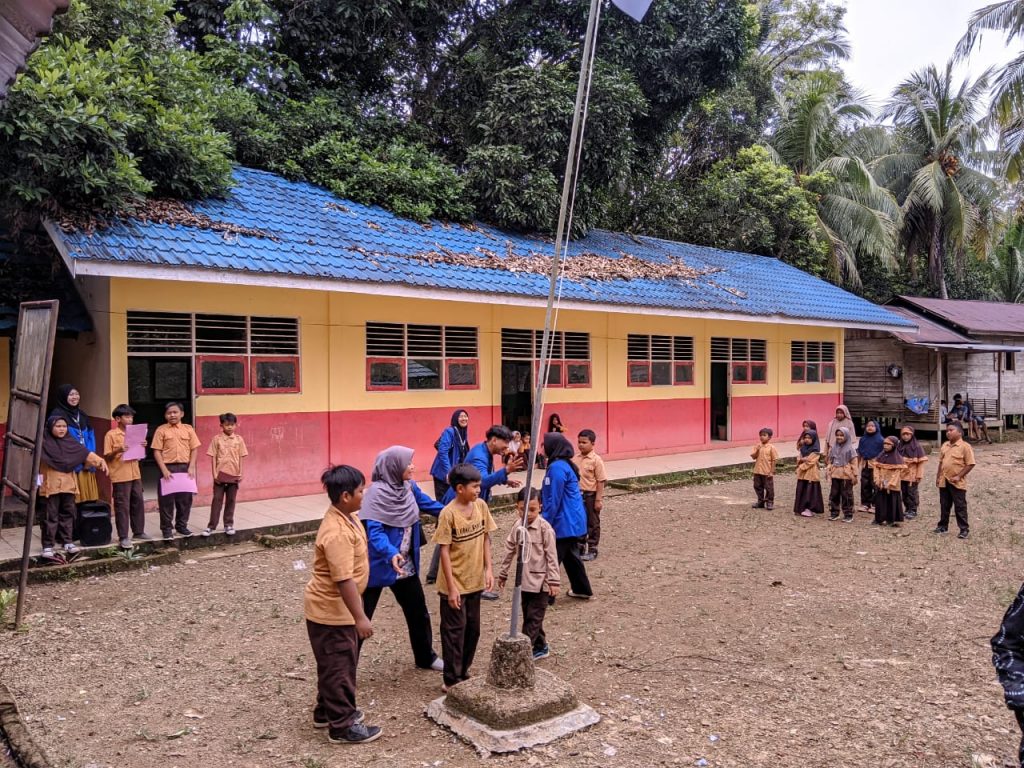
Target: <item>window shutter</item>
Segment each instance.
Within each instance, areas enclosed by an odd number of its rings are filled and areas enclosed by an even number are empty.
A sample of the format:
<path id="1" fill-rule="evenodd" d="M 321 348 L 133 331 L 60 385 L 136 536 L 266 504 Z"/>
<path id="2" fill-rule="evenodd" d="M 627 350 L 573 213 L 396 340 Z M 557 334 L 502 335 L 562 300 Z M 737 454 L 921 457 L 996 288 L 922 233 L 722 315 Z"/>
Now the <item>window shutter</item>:
<path id="1" fill-rule="evenodd" d="M 680 337 L 678 336 L 673 338 L 673 353 L 675 361 L 694 361 L 694 341 L 692 337 Z"/>
<path id="2" fill-rule="evenodd" d="M 441 326 L 409 324 L 406 328 L 407 340 L 407 353 L 409 357 L 438 358 L 442 357 L 442 330 Z"/>
<path id="3" fill-rule="evenodd" d="M 651 339 L 651 360 L 672 360 L 672 338 L 668 336 L 654 335 L 650 337 Z"/>
<path id="4" fill-rule="evenodd" d="M 449 358 L 478 358 L 478 329 L 474 327 L 444 327 L 444 336 L 445 356 Z"/>
<path id="5" fill-rule="evenodd" d="M 806 359 L 805 343 L 800 341 L 791 341 L 791 362 L 804 362 Z"/>
<path id="6" fill-rule="evenodd" d="M 627 359 L 632 360 L 641 360 L 645 361 L 650 359 L 650 336 L 635 334 L 629 334 L 627 337 Z"/>
<path id="7" fill-rule="evenodd" d="M 513 329 L 503 328 L 501 333 L 502 351 L 502 359 L 513 359 L 530 360 L 534 359 L 533 348 L 533 334 L 530 330 L 522 329 Z"/>
<path id="8" fill-rule="evenodd" d="M 711 357 L 712 361 L 721 362 L 729 362 L 730 358 L 730 340 L 727 338 L 713 337 L 711 340 Z"/>
<path id="9" fill-rule="evenodd" d="M 405 353 L 404 326 L 400 324 L 382 323 L 368 323 L 366 325 L 366 356 L 372 358 L 381 357 L 385 358 L 394 357 L 404 357 Z"/>
<path id="10" fill-rule="evenodd" d="M 750 355 L 749 360 L 756 362 L 763 362 L 767 361 L 767 340 L 753 339 L 749 343 Z"/>
<path id="11" fill-rule="evenodd" d="M 822 362 L 836 362 L 836 346 L 834 342 L 822 342 Z"/>
<path id="12" fill-rule="evenodd" d="M 590 334 L 581 332 L 564 332 L 565 359 L 574 360 L 590 360 Z"/>
<path id="13" fill-rule="evenodd" d="M 179 313 L 138 312 L 130 310 L 127 314 L 127 349 L 128 353 L 151 354 L 191 354 L 193 350 L 193 332 L 191 315 Z"/>
<path id="14" fill-rule="evenodd" d="M 299 325 L 297 319 L 289 318 L 261 317 L 251 317 L 249 321 L 250 325 L 250 350 L 252 355 L 275 356 L 293 356 L 299 354 Z"/>

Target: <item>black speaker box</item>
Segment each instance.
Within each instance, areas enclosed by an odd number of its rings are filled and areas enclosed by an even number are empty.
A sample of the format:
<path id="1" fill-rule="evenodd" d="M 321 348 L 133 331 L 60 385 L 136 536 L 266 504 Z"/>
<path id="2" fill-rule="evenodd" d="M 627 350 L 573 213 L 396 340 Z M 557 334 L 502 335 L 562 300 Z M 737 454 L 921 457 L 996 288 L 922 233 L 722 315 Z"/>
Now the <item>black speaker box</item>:
<path id="1" fill-rule="evenodd" d="M 81 502 L 78 506 L 76 538 L 80 541 L 81 545 L 89 547 L 110 545 L 112 538 L 111 510 L 108 503 L 101 501 Z"/>

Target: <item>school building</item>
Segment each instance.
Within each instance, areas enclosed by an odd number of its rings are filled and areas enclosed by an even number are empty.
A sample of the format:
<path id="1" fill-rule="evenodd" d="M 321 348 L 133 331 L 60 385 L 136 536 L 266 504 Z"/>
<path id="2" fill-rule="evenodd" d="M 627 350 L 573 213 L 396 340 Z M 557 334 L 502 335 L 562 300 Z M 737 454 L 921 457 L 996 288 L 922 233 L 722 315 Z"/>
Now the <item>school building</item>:
<path id="1" fill-rule="evenodd" d="M 128 401 L 153 429 L 162 421 L 163 403 L 180 399 L 205 445 L 218 430 L 218 413 L 234 411 L 250 450 L 243 483 L 247 499 L 317 492 L 319 473 L 330 463 L 353 463 L 368 472 L 378 451 L 394 443 L 415 447 L 419 478 L 425 476 L 433 458 L 433 444 L 457 407 L 468 410 L 474 443 L 492 422 L 527 431 L 548 285 L 547 275 L 523 270 L 521 261 L 552 253 L 550 240 L 500 231 L 485 225 L 419 224 L 265 172 L 238 168 L 228 199 L 199 202 L 181 222 L 128 220 L 94 232 L 67 232 L 51 222 L 49 232 L 91 316 L 92 331 L 57 341 L 54 381 L 75 383 L 101 434 L 113 405 Z M 697 450 L 728 442 L 753 442 L 761 426 L 771 426 L 778 437 L 795 437 L 805 417 L 826 423 L 842 395 L 844 330 L 914 330 L 908 320 L 774 259 L 596 230 L 570 246 L 569 258 L 620 259 L 681 267 L 674 276 L 600 279 L 601 275 L 563 281 L 545 415 L 557 411 L 570 432 L 592 427 L 604 456 L 622 458 Z M 200 464 L 201 498 L 210 495 L 210 470 L 204 453 Z"/>

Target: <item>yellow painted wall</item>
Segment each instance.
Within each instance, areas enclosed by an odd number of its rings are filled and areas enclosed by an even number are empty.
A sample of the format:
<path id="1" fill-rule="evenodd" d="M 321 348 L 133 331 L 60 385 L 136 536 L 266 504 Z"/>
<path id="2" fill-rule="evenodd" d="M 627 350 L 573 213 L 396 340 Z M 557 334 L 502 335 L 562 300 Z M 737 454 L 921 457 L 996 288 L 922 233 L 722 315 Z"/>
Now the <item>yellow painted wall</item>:
<path id="1" fill-rule="evenodd" d="M 301 394 L 207 395 L 196 397 L 196 415 L 207 416 L 230 410 L 240 414 L 499 406 L 501 401 L 501 328 L 542 328 L 544 310 L 507 305 L 449 302 L 321 291 L 111 278 L 108 301 L 101 314 L 108 347 L 100 343 L 67 356 L 77 366 L 90 366 L 90 384 L 82 392 L 91 398 L 92 381 L 101 386 L 105 376 L 110 385 L 104 402 L 88 398 L 85 405 L 95 412 L 109 412 L 111 403 L 127 401 L 126 311 L 137 310 L 299 317 L 301 323 Z M 731 385 L 734 397 L 785 394 L 837 394 L 842 383 L 842 329 L 757 322 L 726 321 L 617 313 L 562 311 L 558 317 L 558 329 L 591 333 L 592 387 L 548 389 L 546 397 L 549 404 L 709 397 L 710 338 L 714 336 L 766 339 L 768 343 L 768 383 Z M 478 326 L 481 389 L 452 391 L 366 391 L 365 326 L 366 321 Z M 627 380 L 626 337 L 630 333 L 693 336 L 695 341 L 694 386 L 628 387 Z M 790 384 L 790 341 L 834 341 L 837 346 L 837 382 L 833 384 Z M 88 358 L 108 355 L 107 360 L 89 363 Z"/>

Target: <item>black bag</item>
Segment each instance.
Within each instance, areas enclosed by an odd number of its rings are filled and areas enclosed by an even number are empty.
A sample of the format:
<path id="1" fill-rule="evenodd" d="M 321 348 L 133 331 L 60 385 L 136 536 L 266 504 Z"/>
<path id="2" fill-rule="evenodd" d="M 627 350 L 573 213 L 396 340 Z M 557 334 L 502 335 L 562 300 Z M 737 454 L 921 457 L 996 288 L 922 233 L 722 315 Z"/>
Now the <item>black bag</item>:
<path id="1" fill-rule="evenodd" d="M 112 539 L 111 506 L 103 501 L 96 501 L 82 502 L 78 504 L 77 527 L 76 537 L 82 545 L 88 547 L 109 545 Z"/>

